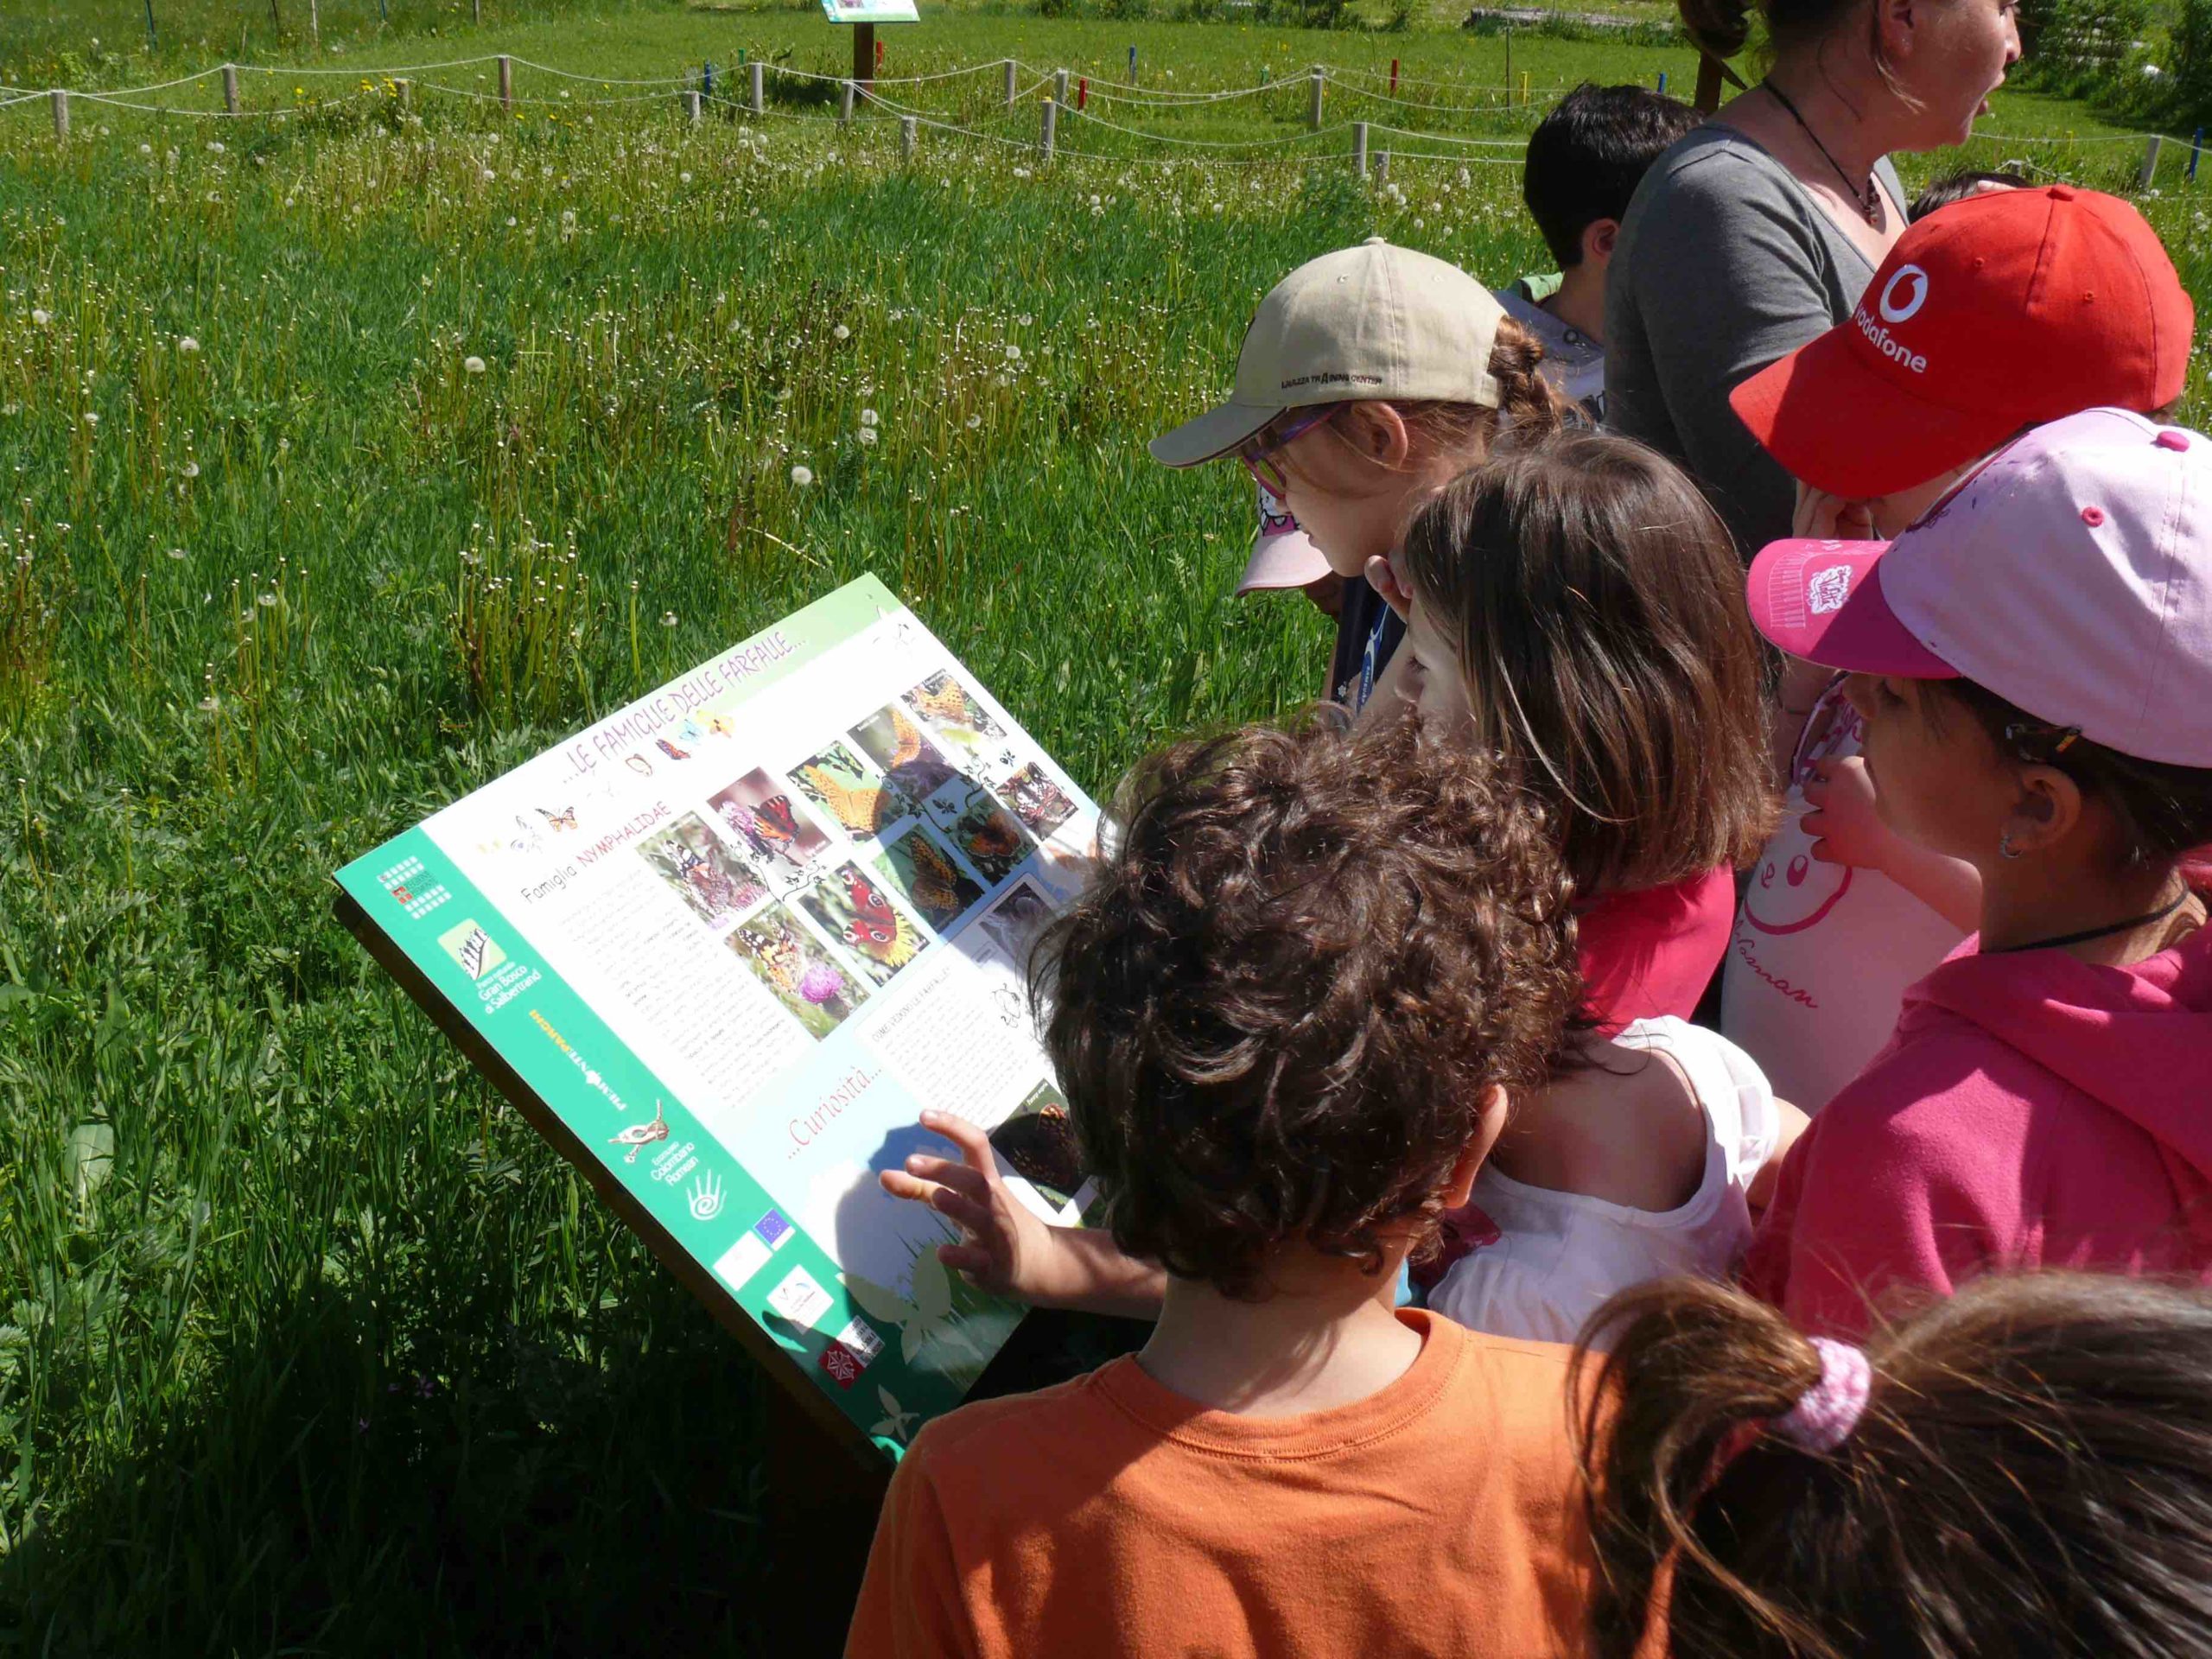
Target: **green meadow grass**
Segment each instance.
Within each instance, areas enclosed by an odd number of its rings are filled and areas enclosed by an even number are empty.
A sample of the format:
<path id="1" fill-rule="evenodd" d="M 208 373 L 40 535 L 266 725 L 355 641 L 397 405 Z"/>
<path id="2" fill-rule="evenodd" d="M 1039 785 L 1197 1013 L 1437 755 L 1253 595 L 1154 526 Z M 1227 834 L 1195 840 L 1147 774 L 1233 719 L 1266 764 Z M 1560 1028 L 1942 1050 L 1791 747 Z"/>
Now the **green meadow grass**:
<path id="1" fill-rule="evenodd" d="M 527 72 L 522 115 L 420 89 L 411 118 L 375 73 L 333 107 L 238 124 L 80 104 L 73 143 L 57 153 L 41 106 L 0 111 L 0 1631 L 30 1652 L 221 1654 L 743 1649 L 758 1634 L 779 1497 L 764 1489 L 760 1399 L 746 1362 L 329 920 L 330 870 L 581 724 L 863 570 L 889 582 L 1077 776 L 1096 788 L 1166 735 L 1294 706 L 1318 690 L 1327 629 L 1300 601 L 1230 601 L 1252 510 L 1236 468 L 1172 475 L 1145 460 L 1141 441 L 1218 394 L 1251 303 L 1296 262 L 1378 232 L 1501 281 L 1544 264 L 1509 166 L 1406 162 L 1377 189 L 1328 161 L 1158 168 L 1159 144 L 1071 124 L 1062 142 L 1122 158 L 1041 168 L 1026 146 L 1036 114 L 954 80 L 904 96 L 1007 144 L 928 134 L 912 167 L 880 118 L 840 134 L 820 92 L 785 87 L 776 116 L 684 126 L 669 99 Z M 1370 69 L 1399 54 L 1471 93 L 1503 75 L 1499 41 L 953 16 L 889 39 L 895 72 L 1004 57 L 1116 73 L 1129 40 L 1158 85 L 1224 88 L 1313 60 Z M 614 80 L 763 53 L 829 67 L 842 39 L 805 15 L 641 10 L 349 46 L 349 71 L 499 49 Z M 1126 124 L 1221 143 L 1298 132 L 1303 90 L 1178 114 L 1105 106 Z M 1685 54 L 1516 41 L 1533 75 L 1648 74 Z M 2148 204 L 2201 301 L 2209 290 L 2201 197 L 2176 188 Z M 1519 109 L 1416 112 L 1422 130 L 1510 140 L 1529 118 Z M 2006 96 L 1999 113 L 2062 134 L 2067 110 Z M 2115 163 L 2059 143 L 2037 153 L 2106 182 Z M 253 80 L 257 108 L 293 102 L 289 79 Z"/>

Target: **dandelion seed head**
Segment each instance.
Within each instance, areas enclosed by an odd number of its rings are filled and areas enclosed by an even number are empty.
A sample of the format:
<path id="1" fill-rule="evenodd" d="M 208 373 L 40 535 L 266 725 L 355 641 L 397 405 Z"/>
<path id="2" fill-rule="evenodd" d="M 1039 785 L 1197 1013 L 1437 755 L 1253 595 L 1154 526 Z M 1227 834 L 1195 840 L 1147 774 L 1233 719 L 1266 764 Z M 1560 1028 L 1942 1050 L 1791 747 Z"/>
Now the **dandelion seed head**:
<path id="1" fill-rule="evenodd" d="M 880 424 L 879 412 L 872 408 L 864 408 L 860 413 L 860 423 L 862 428 L 874 428 Z"/>
<path id="2" fill-rule="evenodd" d="M 851 331 L 847 325 L 840 323 L 832 329 L 834 338 L 840 341 L 849 339 Z"/>
<path id="3" fill-rule="evenodd" d="M 804 465 L 793 465 L 790 474 L 791 482 L 796 486 L 803 488 L 811 486 L 815 480 L 815 476 L 811 469 Z"/>
<path id="4" fill-rule="evenodd" d="M 200 349 L 200 343 L 195 337 L 188 335 L 181 336 L 177 342 L 177 348 L 180 353 L 187 355 L 196 354 Z"/>
<path id="5" fill-rule="evenodd" d="M 479 375 L 486 372 L 486 365 L 485 360 L 480 356 L 470 355 L 464 359 L 463 366 L 466 372 L 472 375 Z"/>

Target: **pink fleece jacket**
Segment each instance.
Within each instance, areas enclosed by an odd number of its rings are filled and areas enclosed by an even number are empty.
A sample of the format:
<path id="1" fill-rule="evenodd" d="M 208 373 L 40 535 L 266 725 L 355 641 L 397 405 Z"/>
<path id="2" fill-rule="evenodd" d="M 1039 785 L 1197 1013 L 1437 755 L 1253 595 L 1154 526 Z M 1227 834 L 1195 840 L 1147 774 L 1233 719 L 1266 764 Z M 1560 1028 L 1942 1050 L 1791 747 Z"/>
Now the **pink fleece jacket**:
<path id="1" fill-rule="evenodd" d="M 2124 969 L 2091 965 L 2056 949 L 1982 957 L 1974 937 L 1907 993 L 1891 1042 L 1817 1116 L 1791 1152 L 1745 1263 L 1746 1285 L 1809 1332 L 1856 1338 L 1887 1294 L 1915 1287 L 1947 1294 L 1982 1267 L 2049 1265 L 2212 1277 L 2212 927 L 2201 928 L 2164 953 Z"/>

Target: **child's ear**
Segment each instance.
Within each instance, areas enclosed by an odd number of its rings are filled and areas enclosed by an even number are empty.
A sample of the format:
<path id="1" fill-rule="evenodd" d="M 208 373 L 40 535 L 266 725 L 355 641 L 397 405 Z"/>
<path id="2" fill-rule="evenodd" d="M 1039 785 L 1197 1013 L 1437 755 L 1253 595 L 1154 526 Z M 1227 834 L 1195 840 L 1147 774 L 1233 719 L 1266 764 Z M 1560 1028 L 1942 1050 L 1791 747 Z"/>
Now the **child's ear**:
<path id="1" fill-rule="evenodd" d="M 1414 451 L 1411 430 L 1402 413 L 1388 402 L 1362 402 L 1354 405 L 1350 417 L 1336 423 L 1361 454 L 1388 472 L 1407 471 Z"/>
<path id="2" fill-rule="evenodd" d="M 1503 1087 L 1495 1084 L 1487 1089 L 1478 1111 L 1475 1134 L 1463 1149 L 1452 1171 L 1444 1196 L 1446 1208 L 1459 1209 L 1469 1202 L 1474 1181 L 1503 1130 L 1509 1116 L 1509 1100 Z"/>
<path id="3" fill-rule="evenodd" d="M 2073 835 L 2083 818 L 2086 803 L 2079 785 L 2068 773 L 2054 766 L 2031 765 L 2019 769 L 2020 794 L 2005 824 L 2005 844 L 2017 855 L 2026 855 L 2059 845 Z"/>
<path id="4" fill-rule="evenodd" d="M 1875 0 L 1874 18 L 1874 36 L 1882 59 L 1892 65 L 1910 55 L 1913 44 L 1918 19 L 1916 0 Z"/>
<path id="5" fill-rule="evenodd" d="M 1610 218 L 1600 218 L 1587 224 L 1581 233 L 1580 245 L 1584 262 L 1602 265 L 1609 261 L 1615 249 L 1620 228 L 1618 220 Z"/>

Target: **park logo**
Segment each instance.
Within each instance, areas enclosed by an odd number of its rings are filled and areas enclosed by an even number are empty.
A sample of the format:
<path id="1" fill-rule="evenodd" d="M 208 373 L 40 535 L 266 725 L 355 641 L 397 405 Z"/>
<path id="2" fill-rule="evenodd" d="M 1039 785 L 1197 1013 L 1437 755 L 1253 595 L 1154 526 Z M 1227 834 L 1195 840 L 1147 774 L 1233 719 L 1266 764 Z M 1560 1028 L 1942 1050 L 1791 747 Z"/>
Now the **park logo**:
<path id="1" fill-rule="evenodd" d="M 474 919 L 462 922 L 439 937 L 439 944 L 472 980 L 481 979 L 508 961 L 505 953 Z"/>
<path id="2" fill-rule="evenodd" d="M 1882 321 L 1893 325 L 1907 322 L 1921 310 L 1928 296 L 1929 283 L 1925 269 L 1909 263 L 1898 268 L 1885 285 L 1878 302 Z"/>

